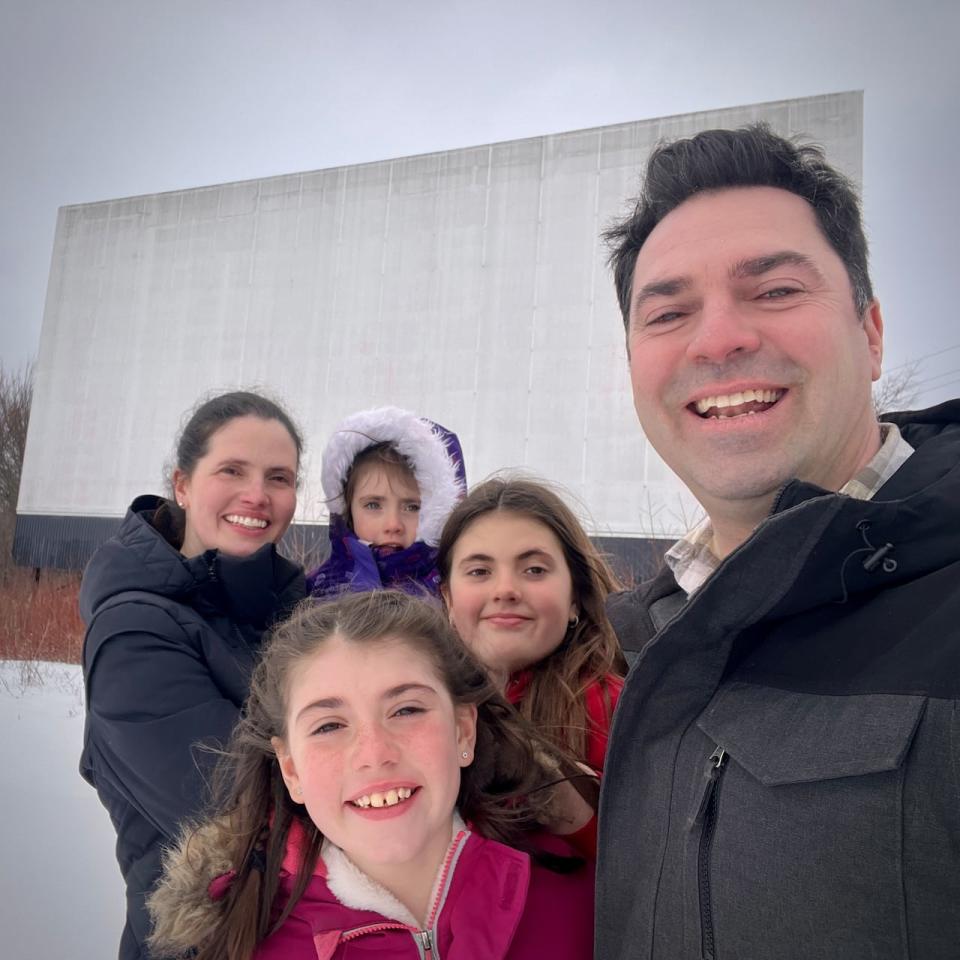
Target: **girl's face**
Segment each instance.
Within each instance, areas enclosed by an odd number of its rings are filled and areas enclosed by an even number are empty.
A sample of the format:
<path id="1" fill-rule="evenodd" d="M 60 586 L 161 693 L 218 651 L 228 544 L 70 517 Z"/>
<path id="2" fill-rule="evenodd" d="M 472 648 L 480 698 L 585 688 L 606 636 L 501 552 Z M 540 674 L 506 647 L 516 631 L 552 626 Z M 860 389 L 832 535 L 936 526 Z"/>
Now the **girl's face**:
<path id="1" fill-rule="evenodd" d="M 416 540 L 421 502 L 420 491 L 414 478 L 406 470 L 381 463 L 371 462 L 360 466 L 349 505 L 354 533 L 359 539 L 370 543 L 382 552 L 396 552 L 407 548 Z"/>
<path id="2" fill-rule="evenodd" d="M 390 888 L 392 882 L 414 884 L 422 873 L 428 888 L 451 842 L 453 814 L 460 785 L 460 769 L 473 761 L 477 709 L 472 705 L 455 705 L 430 661 L 407 641 L 393 638 L 358 645 L 335 635 L 295 671 L 289 693 L 286 742 L 275 740 L 281 771 L 293 801 L 303 803 L 317 828 L 367 874 Z"/>
<path id="3" fill-rule="evenodd" d="M 206 454 L 198 460 L 190 476 L 180 471 L 174 473 L 174 494 L 186 513 L 185 533 L 181 552 L 189 558 L 212 548 L 236 556 L 250 555 L 265 544 L 278 541 L 291 523 L 296 507 L 297 450 L 293 439 L 280 421 L 252 416 L 236 417 L 211 435 Z"/>
<path id="4" fill-rule="evenodd" d="M 560 541 L 546 525 L 525 515 L 499 510 L 482 515 L 465 529 L 453 547 L 449 578 L 442 590 L 452 624 L 466 644 L 491 672 L 502 679 L 547 657 L 559 646 L 577 609 L 573 596 L 572 580 Z"/>

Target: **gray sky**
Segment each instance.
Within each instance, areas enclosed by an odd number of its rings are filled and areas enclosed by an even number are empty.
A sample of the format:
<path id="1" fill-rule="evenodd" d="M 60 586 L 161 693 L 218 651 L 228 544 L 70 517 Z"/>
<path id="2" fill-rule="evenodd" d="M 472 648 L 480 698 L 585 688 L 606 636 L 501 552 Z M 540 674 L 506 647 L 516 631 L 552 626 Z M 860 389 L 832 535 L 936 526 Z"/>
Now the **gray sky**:
<path id="1" fill-rule="evenodd" d="M 162 0 L 0 0 L 0 360 L 8 367 L 22 364 L 37 351 L 57 210 L 63 205 L 355 163 L 679 113 L 854 89 L 864 89 L 864 196 L 875 287 L 885 309 L 888 368 L 920 358 L 921 405 L 960 393 L 960 322 L 949 294 L 960 265 L 960 188 L 957 184 L 960 4 L 952 0 L 809 0 L 805 3 L 617 0 L 485 0 Z"/>

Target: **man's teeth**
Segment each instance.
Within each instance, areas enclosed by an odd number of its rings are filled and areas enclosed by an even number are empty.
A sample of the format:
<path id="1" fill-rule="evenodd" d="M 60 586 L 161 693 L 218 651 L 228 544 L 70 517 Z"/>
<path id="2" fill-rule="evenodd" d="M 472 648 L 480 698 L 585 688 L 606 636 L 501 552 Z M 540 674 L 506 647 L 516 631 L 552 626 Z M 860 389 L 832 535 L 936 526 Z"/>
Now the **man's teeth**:
<path id="1" fill-rule="evenodd" d="M 352 803 L 357 806 L 363 808 L 373 807 L 377 808 L 393 806 L 402 801 L 408 799 L 412 794 L 412 789 L 405 787 L 397 787 L 382 793 L 376 792 L 356 798 Z"/>
<path id="2" fill-rule="evenodd" d="M 244 526 L 250 528 L 257 528 L 261 529 L 267 526 L 266 520 L 246 516 L 234 515 L 227 515 L 225 519 L 231 523 Z"/>
<path id="3" fill-rule="evenodd" d="M 784 391 L 777 389 L 771 390 L 755 389 L 749 389 L 728 395 L 709 396 L 696 401 L 695 406 L 697 413 L 702 416 L 712 409 L 718 410 L 730 407 L 738 407 L 748 403 L 756 402 L 768 404 L 772 404 L 780 398 Z"/>

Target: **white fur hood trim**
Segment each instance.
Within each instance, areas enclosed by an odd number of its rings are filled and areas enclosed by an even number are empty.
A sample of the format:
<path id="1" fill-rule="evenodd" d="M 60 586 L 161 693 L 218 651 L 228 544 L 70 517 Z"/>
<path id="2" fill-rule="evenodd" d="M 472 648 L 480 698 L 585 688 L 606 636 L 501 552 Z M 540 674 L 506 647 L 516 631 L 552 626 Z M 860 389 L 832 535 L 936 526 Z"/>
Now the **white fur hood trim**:
<path id="1" fill-rule="evenodd" d="M 359 869 L 340 848 L 325 840 L 322 847 L 321 857 L 327 872 L 327 884 L 330 890 L 341 903 L 350 908 L 375 912 L 385 917 L 418 929 L 423 929 L 426 918 L 418 919 L 391 893 Z M 441 865 L 428 902 L 432 906 L 440 892 L 439 886 L 445 879 Z M 451 843 L 460 831 L 466 831 L 465 826 L 458 813 L 454 813 Z"/>
<path id="2" fill-rule="evenodd" d="M 332 435 L 323 452 L 321 478 L 330 513 L 343 515 L 346 510 L 343 494 L 348 473 L 357 455 L 375 443 L 390 442 L 411 465 L 420 490 L 421 500 L 417 539 L 436 547 L 444 523 L 452 510 L 467 491 L 461 465 L 454 461 L 446 446 L 443 428 L 406 410 L 395 407 L 382 407 L 356 413 L 343 420 Z"/>

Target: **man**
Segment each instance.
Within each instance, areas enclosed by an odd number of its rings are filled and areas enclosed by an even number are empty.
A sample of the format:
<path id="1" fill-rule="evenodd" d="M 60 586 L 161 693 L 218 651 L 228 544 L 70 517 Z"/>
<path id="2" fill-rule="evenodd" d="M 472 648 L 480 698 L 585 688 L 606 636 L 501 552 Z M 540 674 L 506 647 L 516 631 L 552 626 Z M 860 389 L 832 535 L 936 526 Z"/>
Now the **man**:
<path id="1" fill-rule="evenodd" d="M 614 723 L 601 798 L 597 912 L 598 959 L 960 958 L 960 401 L 876 420 L 870 386 L 880 375 L 883 325 L 867 271 L 867 251 L 855 189 L 814 147 L 799 147 L 756 125 L 739 131 L 711 131 L 658 148 L 649 160 L 643 192 L 631 217 L 608 232 L 638 416 L 647 438 L 703 505 L 708 519 L 669 550 L 662 573 L 610 607 L 624 647 L 636 657 Z"/>

